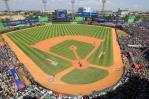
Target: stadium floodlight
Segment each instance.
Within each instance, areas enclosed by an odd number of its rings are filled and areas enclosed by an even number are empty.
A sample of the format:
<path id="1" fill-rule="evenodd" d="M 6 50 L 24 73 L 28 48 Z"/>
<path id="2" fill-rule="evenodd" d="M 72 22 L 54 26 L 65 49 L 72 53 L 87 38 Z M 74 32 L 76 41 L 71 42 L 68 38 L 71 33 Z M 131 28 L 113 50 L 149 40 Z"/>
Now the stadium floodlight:
<path id="1" fill-rule="evenodd" d="M 107 0 L 102 0 L 102 11 L 101 9 L 102 15 L 106 14 L 104 13 L 105 9 L 105 4 Z"/>
<path id="2" fill-rule="evenodd" d="M 47 10 L 47 0 L 42 0 L 43 6 L 43 12 L 46 12 Z"/>
<path id="3" fill-rule="evenodd" d="M 10 11 L 9 2 L 8 4 L 9 0 L 3 0 L 5 3 L 7 13 L 8 12 L 10 12 Z"/>
<path id="4" fill-rule="evenodd" d="M 72 20 L 74 17 L 74 8 L 75 0 L 71 0 L 72 8 Z"/>

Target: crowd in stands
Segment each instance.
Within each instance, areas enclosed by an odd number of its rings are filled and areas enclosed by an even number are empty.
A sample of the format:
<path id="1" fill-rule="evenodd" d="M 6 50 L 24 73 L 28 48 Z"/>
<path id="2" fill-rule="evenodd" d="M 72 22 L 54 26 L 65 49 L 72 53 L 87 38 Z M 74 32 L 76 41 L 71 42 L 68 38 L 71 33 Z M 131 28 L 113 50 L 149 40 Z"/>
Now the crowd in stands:
<path id="1" fill-rule="evenodd" d="M 124 28 L 129 34 L 129 36 L 125 39 L 127 40 L 123 41 L 125 48 L 126 51 L 131 53 L 132 55 L 131 54 L 131 58 L 133 61 L 134 65 L 139 64 L 141 69 L 140 70 L 140 75 L 144 76 L 142 77 L 147 76 L 148 78 L 149 74 L 149 60 L 148 62 L 149 58 L 148 56 L 149 50 L 149 21 L 142 21 L 142 22 L 132 25 L 130 25 L 124 26 Z"/>
<path id="2" fill-rule="evenodd" d="M 148 85 L 149 81 L 147 79 L 141 78 L 138 76 L 133 75 L 129 77 L 128 81 L 121 86 L 119 86 L 116 90 L 112 91 L 110 91 L 105 95 L 103 95 L 95 98 L 99 99 L 148 99 L 149 97 L 149 89 L 148 91 L 149 87 L 149 83 Z"/>
<path id="3" fill-rule="evenodd" d="M 7 43 L 5 41 L 0 47 L 0 98 L 5 99 L 19 99 L 17 98 L 24 99 L 40 99 L 38 98 L 47 99 L 56 99 L 60 97 L 63 99 L 76 99 L 76 97 L 74 96 L 70 96 L 64 95 L 60 93 L 46 89 L 44 88 L 34 81 L 30 74 L 23 64 L 19 62 L 19 61 L 13 52 L 9 47 Z M 26 84 L 24 88 L 19 89 L 16 84 L 15 81 L 21 77 L 16 75 L 15 76 L 14 78 L 9 70 L 13 67 L 15 67 L 16 70 L 20 68 L 24 68 L 24 72 L 27 76 L 28 79 L 29 77 L 30 84 Z M 18 75 L 18 72 L 17 73 Z"/>
<path id="4" fill-rule="evenodd" d="M 123 61 L 126 67 L 125 72 L 119 83 L 121 83 L 116 89 L 114 88 L 111 90 L 110 90 L 103 95 L 99 95 L 98 97 L 94 97 L 93 99 L 148 99 L 149 97 L 149 79 L 143 78 L 142 79 L 138 73 L 137 73 L 135 69 L 134 69 L 130 66 L 128 58 L 125 56 L 123 56 Z"/>
<path id="5" fill-rule="evenodd" d="M 125 25 L 124 28 L 130 35 L 128 38 L 129 39 L 128 44 L 132 45 L 136 44 L 134 45 L 141 45 L 143 47 L 149 46 L 149 35 L 148 37 L 149 29 L 145 27 L 147 27 L 148 26 L 144 26 L 142 22 L 134 25 Z M 148 23 L 149 25 L 149 22 Z"/>
<path id="6" fill-rule="evenodd" d="M 119 36 L 118 34 L 118 40 L 122 51 L 122 55 L 123 61 L 125 65 L 125 71 L 123 75 L 123 76 L 119 82 L 108 90 L 104 90 L 95 94 L 89 95 L 91 96 L 86 96 L 86 99 L 91 99 L 89 98 L 98 99 L 149 99 L 149 21 L 141 21 L 143 22 L 131 25 L 123 25 L 123 29 L 128 32 L 128 36 Z"/>

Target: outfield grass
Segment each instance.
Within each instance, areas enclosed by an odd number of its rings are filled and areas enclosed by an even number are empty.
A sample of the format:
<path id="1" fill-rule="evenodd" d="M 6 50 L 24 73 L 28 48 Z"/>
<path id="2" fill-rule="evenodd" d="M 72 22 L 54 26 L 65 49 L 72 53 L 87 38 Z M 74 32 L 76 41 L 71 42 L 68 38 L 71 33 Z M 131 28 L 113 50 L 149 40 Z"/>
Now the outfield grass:
<path id="1" fill-rule="evenodd" d="M 63 76 L 61 80 L 65 82 L 65 83 L 74 84 L 86 84 L 94 82 L 102 79 L 106 76 L 108 75 L 108 71 L 102 70 L 97 68 L 89 67 L 89 68 L 82 70 L 76 70 L 78 69 L 73 70 L 67 74 L 68 75 Z"/>
<path id="2" fill-rule="evenodd" d="M 51 51 L 58 54 L 74 60 L 77 58 L 75 56 L 74 53 L 68 48 L 73 45 L 73 46 L 77 47 L 77 52 L 81 59 L 85 58 L 94 47 L 92 44 L 87 43 L 73 40 L 67 40 L 63 42 L 59 44 L 58 44 L 50 49 L 50 51 Z"/>
<path id="3" fill-rule="evenodd" d="M 100 38 L 104 40 L 104 42 L 102 44 L 93 55 L 89 58 L 89 62 L 93 64 L 95 64 L 103 66 L 111 66 L 113 63 L 113 54 L 112 39 L 112 33 L 108 33 L 110 32 L 104 34 L 107 34 L 102 36 L 104 37 Z M 103 52 L 106 54 L 104 56 L 100 58 L 98 56 Z"/>
<path id="4" fill-rule="evenodd" d="M 45 52 L 39 51 L 38 49 L 31 47 L 33 45 L 43 40 L 45 40 L 53 37 L 69 35 L 77 35 L 88 36 L 98 38 L 104 40 L 104 42 L 102 46 L 98 48 L 96 52 L 89 58 L 89 60 L 92 64 L 96 64 L 105 66 L 109 66 L 113 64 L 113 56 L 112 39 L 112 35 L 111 28 L 99 27 L 95 26 L 81 25 L 70 25 L 65 24 L 67 25 L 52 25 L 35 28 L 26 30 L 18 31 L 12 34 L 8 34 L 9 37 L 26 53 L 40 68 L 48 74 L 50 74 L 54 75 L 67 68 L 72 64 L 64 60 L 60 59 Z M 50 64 L 45 61 L 46 58 L 48 58 L 59 62 L 58 66 L 54 66 Z M 106 55 L 101 59 L 97 58 L 97 56 L 103 51 L 107 52 L 106 53 Z M 82 58 L 83 57 L 87 54 L 83 54 L 89 52 L 85 50 L 82 50 L 82 54 L 80 50 L 79 53 L 79 54 Z"/>

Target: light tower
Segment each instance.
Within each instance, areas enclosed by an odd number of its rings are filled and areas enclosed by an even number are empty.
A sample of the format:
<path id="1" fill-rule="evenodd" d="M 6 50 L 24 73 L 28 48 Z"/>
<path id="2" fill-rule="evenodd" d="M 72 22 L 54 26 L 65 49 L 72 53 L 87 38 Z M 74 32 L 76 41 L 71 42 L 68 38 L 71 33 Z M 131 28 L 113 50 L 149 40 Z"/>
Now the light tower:
<path id="1" fill-rule="evenodd" d="M 9 0 L 2 0 L 5 2 L 6 10 L 6 11 L 10 13 L 10 9 L 9 5 L 8 1 L 9 3 Z"/>
<path id="2" fill-rule="evenodd" d="M 102 11 L 101 9 L 102 15 L 106 14 L 104 13 L 105 9 L 105 4 L 107 0 L 102 0 Z"/>
<path id="3" fill-rule="evenodd" d="M 75 0 L 71 0 L 72 8 L 72 20 L 74 20 L 74 8 Z"/>
<path id="4" fill-rule="evenodd" d="M 47 0 L 42 0 L 43 6 L 43 12 L 46 12 L 47 10 Z"/>

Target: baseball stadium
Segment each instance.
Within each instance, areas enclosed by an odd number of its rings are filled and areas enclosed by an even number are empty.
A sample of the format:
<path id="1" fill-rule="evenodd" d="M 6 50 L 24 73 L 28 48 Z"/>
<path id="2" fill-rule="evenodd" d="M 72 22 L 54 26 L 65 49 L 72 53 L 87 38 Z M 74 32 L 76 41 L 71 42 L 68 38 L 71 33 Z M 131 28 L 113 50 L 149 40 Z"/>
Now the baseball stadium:
<path id="1" fill-rule="evenodd" d="M 0 98 L 5 99 L 148 99 L 149 97 L 148 91 L 149 87 L 149 46 L 148 36 L 149 32 L 149 23 L 147 15 L 142 17 L 130 14 L 124 10 L 117 9 L 119 10 L 113 14 L 113 17 L 106 12 L 105 7 L 107 0 L 101 0 L 102 6 L 101 12 L 95 12 L 90 9 L 92 8 L 86 8 L 80 7 L 77 12 L 74 7 L 78 0 L 71 0 L 72 7 L 71 12 L 65 9 L 57 9 L 50 14 L 47 9 L 48 0 L 42 0 L 43 6 L 43 12 L 30 11 L 24 12 L 11 11 L 9 7 L 9 0 L 3 0 L 8 11 L 2 11 L 0 14 L 0 86 Z M 20 13 L 19 17 L 16 13 Z M 126 15 L 124 16 L 124 11 Z"/>
<path id="2" fill-rule="evenodd" d="M 47 88 L 63 93 L 76 95 L 83 94 L 89 94 L 94 91 L 101 90 L 114 84 L 120 79 L 123 73 L 123 65 L 119 46 L 116 40 L 115 30 L 111 28 L 93 26 L 83 25 L 51 25 L 49 26 L 45 26 L 37 28 L 33 28 L 25 30 L 18 31 L 2 35 L 4 39 L 8 42 L 8 44 L 16 54 L 18 58 L 26 67 L 30 72 L 33 77 L 38 83 Z"/>

